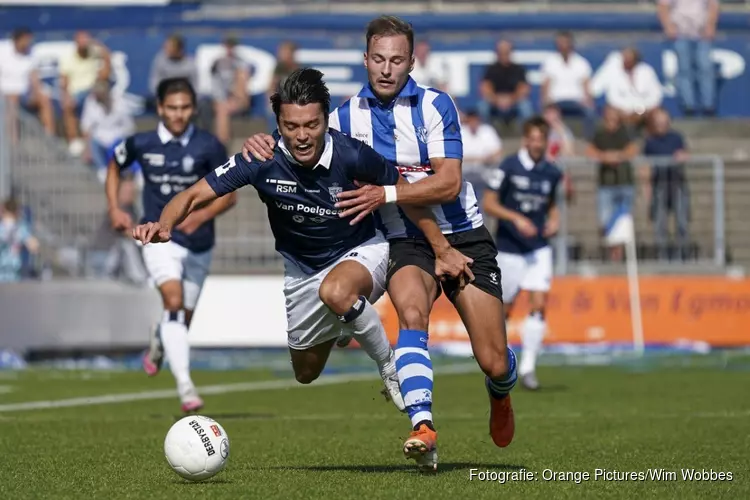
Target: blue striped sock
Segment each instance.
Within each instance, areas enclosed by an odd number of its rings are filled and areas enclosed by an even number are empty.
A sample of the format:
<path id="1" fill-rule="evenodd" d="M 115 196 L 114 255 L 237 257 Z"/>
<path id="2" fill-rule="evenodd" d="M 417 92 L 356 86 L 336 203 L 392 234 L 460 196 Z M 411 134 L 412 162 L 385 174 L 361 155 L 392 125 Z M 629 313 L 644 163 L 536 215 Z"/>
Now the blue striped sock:
<path id="1" fill-rule="evenodd" d="M 508 395 L 515 385 L 517 380 L 516 359 L 515 354 L 511 348 L 507 346 L 508 358 L 508 364 L 509 368 L 507 373 L 501 378 L 496 380 L 492 380 L 486 377 L 486 383 L 487 389 L 491 396 L 497 399 L 501 399 Z"/>
<path id="2" fill-rule="evenodd" d="M 431 407 L 432 403 L 433 373 L 431 359 L 427 348 L 428 336 L 427 332 L 418 330 L 400 330 L 395 352 L 397 373 L 407 412 L 414 427 L 422 421 L 432 422 L 432 416 Z"/>

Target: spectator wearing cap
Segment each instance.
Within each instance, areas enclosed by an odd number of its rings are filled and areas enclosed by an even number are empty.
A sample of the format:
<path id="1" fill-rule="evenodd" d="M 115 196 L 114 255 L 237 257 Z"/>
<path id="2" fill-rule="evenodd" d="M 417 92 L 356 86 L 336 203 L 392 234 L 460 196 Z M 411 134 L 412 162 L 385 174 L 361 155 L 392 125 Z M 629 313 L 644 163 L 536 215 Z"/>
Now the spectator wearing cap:
<path id="1" fill-rule="evenodd" d="M 238 42 L 234 37 L 229 37 L 224 40 L 225 53 L 215 60 L 211 67 L 212 92 L 215 126 L 215 133 L 221 142 L 227 145 L 230 139 L 230 125 L 231 117 L 247 110 L 250 104 L 248 89 L 250 74 L 249 65 L 235 52 Z"/>
<path id="2" fill-rule="evenodd" d="M 30 54 L 34 36 L 28 28 L 20 28 L 13 31 L 10 44 L 2 46 L 0 50 L 0 92 L 9 104 L 11 113 L 15 113 L 19 107 L 32 111 L 37 111 L 40 121 L 48 134 L 53 135 L 55 131 L 54 115 L 51 100 L 47 94 L 43 91 L 36 63 Z"/>
<path id="3" fill-rule="evenodd" d="M 676 83 L 677 90 L 681 98 L 684 113 L 688 116 L 695 114 L 699 105 L 706 116 L 715 115 L 716 98 L 715 94 L 716 82 L 715 66 L 711 58 L 712 44 L 715 36 L 720 7 L 718 0 L 659 0 L 657 13 L 666 37 L 672 41 L 678 64 Z M 700 93 L 700 100 L 696 99 L 696 85 Z"/>
<path id="4" fill-rule="evenodd" d="M 463 177 L 472 184 L 480 208 L 482 204 L 482 197 L 487 185 L 487 177 L 490 171 L 498 166 L 502 159 L 502 141 L 494 127 L 483 122 L 478 111 L 471 109 L 462 114 L 461 133 L 464 153 L 462 165 Z"/>
<path id="5" fill-rule="evenodd" d="M 530 87 L 526 79 L 526 71 L 524 67 L 512 61 L 512 43 L 506 40 L 499 40 L 496 45 L 497 61 L 487 67 L 480 85 L 481 100 L 478 105 L 478 110 L 483 120 L 489 123 L 493 117 L 499 117 L 507 122 L 516 117 L 523 121 L 531 117 L 534 111 L 529 97 Z"/>
<path id="6" fill-rule="evenodd" d="M 603 84 L 603 88 L 607 104 L 619 111 L 625 121 L 631 125 L 639 127 L 645 123 L 645 119 L 649 112 L 660 106 L 663 98 L 662 87 L 654 69 L 647 63 L 643 62 L 637 49 L 630 47 L 624 49 L 608 68 Z"/>
<path id="7" fill-rule="evenodd" d="M 556 104 L 564 116 L 584 116 L 584 132 L 587 138 L 591 137 L 597 119 L 597 115 L 593 99 L 590 90 L 590 81 L 592 74 L 591 64 L 582 56 L 575 51 L 573 36 L 568 32 L 559 32 L 556 37 L 555 41 L 557 52 L 546 59 L 543 64 L 541 70 L 543 81 L 541 87 L 542 106 L 552 103 Z"/>
<path id="8" fill-rule="evenodd" d="M 677 236 L 676 241 L 679 258 L 686 258 L 689 235 L 690 199 L 684 164 L 689 158 L 688 150 L 683 135 L 672 128 L 669 112 L 659 107 L 649 115 L 646 140 L 643 151 L 644 156 L 661 158 L 650 167 L 650 192 L 651 208 L 650 212 L 654 227 L 654 233 L 659 259 L 669 259 L 668 247 L 670 242 L 668 222 L 670 213 L 674 214 Z"/>

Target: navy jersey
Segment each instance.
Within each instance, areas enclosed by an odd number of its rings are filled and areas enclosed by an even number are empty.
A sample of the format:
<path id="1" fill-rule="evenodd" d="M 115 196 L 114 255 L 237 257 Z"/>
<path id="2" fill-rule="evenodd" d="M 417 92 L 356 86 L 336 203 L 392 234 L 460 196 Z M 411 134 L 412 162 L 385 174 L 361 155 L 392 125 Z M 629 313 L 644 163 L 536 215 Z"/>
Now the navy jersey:
<path id="1" fill-rule="evenodd" d="M 521 150 L 518 154 L 507 157 L 502 163 L 490 180 L 489 187 L 497 191 L 500 204 L 527 217 L 536 227 L 538 232 L 537 236 L 530 238 L 521 235 L 512 222 L 503 220 L 498 222 L 496 237 L 497 248 L 501 252 L 523 254 L 548 246 L 548 239 L 542 236 L 550 207 L 554 204 L 558 185 L 562 177 L 562 172 L 550 162 L 543 160 L 535 164 L 526 150 Z"/>
<path id="2" fill-rule="evenodd" d="M 276 241 L 276 250 L 306 273 L 313 274 L 323 269 L 352 249 L 359 246 L 377 234 L 374 216 L 370 215 L 354 226 L 350 225 L 351 218 L 340 218 L 335 207 L 338 192 L 355 189 L 354 180 L 380 185 L 395 185 L 400 175 L 394 165 L 365 144 L 331 129 L 325 138 L 325 150 L 316 168 L 306 168 L 296 163 L 280 140 L 274 151 L 274 159 L 263 162 L 246 160 L 239 153 L 208 175 L 206 180 L 219 197 L 247 185 L 253 185 L 267 208 L 269 222 Z"/>
<path id="3" fill-rule="evenodd" d="M 115 148 L 114 160 L 122 170 L 137 160 L 142 167 L 145 183 L 143 193 L 144 215 L 141 223 L 158 221 L 164 207 L 177 194 L 194 184 L 218 166 L 224 164 L 227 160 L 226 150 L 219 140 L 209 133 L 191 126 L 181 137 L 175 138 L 161 122 L 156 130 L 136 134 L 126 139 Z M 188 236 L 174 228 L 171 237 L 174 242 L 195 252 L 203 252 L 212 248 L 215 240 L 214 220 L 209 220 Z"/>

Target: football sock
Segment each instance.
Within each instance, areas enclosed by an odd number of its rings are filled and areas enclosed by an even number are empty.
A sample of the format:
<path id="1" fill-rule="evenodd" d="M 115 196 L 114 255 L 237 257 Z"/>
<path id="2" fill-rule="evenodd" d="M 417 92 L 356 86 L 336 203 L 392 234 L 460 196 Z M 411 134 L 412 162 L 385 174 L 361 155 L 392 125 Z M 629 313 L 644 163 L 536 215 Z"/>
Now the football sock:
<path id="1" fill-rule="evenodd" d="M 433 378 L 432 362 L 427 348 L 428 336 L 427 331 L 404 329 L 400 330 L 395 352 L 396 356 L 396 366 L 402 394 L 408 415 L 415 430 L 422 424 L 426 424 L 434 430 L 432 423 L 432 400 Z"/>
<path id="2" fill-rule="evenodd" d="M 345 332 L 354 337 L 363 349 L 377 364 L 381 371 L 390 361 L 390 346 L 381 319 L 377 312 L 364 296 L 360 296 L 350 310 L 340 318 L 344 325 Z"/>
<path id="3" fill-rule="evenodd" d="M 521 360 L 519 364 L 519 374 L 523 376 L 534 371 L 536 366 L 536 362 L 542 347 L 544 335 L 546 330 L 546 324 L 542 312 L 532 312 L 524 321 L 521 326 L 522 352 Z"/>
<path id="4" fill-rule="evenodd" d="M 178 391 L 181 397 L 195 388 L 190 376 L 190 348 L 188 336 L 188 330 L 185 324 L 185 314 L 184 309 L 176 312 L 165 311 L 163 317 L 160 327 L 161 338 L 166 358 L 169 364 L 170 369 L 177 383 Z"/>
<path id="5" fill-rule="evenodd" d="M 508 395 L 517 382 L 516 364 L 516 358 L 515 354 L 510 347 L 507 347 L 508 359 L 508 371 L 504 376 L 497 379 L 491 379 L 486 376 L 486 383 L 490 395 L 496 399 L 501 399 Z"/>

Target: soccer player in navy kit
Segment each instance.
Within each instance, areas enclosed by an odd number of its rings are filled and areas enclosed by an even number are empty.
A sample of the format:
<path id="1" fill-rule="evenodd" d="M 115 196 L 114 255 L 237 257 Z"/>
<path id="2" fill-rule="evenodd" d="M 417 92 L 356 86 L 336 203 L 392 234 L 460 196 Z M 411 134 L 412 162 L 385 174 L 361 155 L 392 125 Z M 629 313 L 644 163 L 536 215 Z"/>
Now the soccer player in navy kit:
<path id="1" fill-rule="evenodd" d="M 523 350 L 518 370 L 523 386 L 534 391 L 539 387 L 535 372 L 536 360 L 541 348 L 546 328 L 545 315 L 546 296 L 550 288 L 553 270 L 552 255 L 549 239 L 557 233 L 559 226 L 559 213 L 555 200 L 562 173 L 557 167 L 545 159 L 549 130 L 549 126 L 544 119 L 539 117 L 528 120 L 523 127 L 523 147 L 517 154 L 507 157 L 493 175 L 484 199 L 483 206 L 485 213 L 499 219 L 496 238 L 498 252 L 497 261 L 502 273 L 503 300 L 509 310 L 519 290 L 526 290 L 529 294 L 531 309 L 529 315 L 522 323 L 521 332 Z"/>
<path id="2" fill-rule="evenodd" d="M 354 217 L 342 218 L 335 206 L 338 194 L 343 190 L 356 188 L 355 181 L 380 185 L 405 184 L 396 167 L 365 144 L 327 127 L 331 97 L 319 71 L 312 69 L 301 69 L 292 73 L 272 99 L 281 137 L 274 149 L 272 160 L 248 161 L 238 154 L 186 191 L 173 199 L 165 208 L 158 223 L 143 224 L 134 230 L 134 237 L 143 242 L 162 242 L 171 240 L 173 228 L 197 206 L 248 185 L 254 186 L 266 207 L 277 250 L 284 258 L 288 343 L 296 379 L 305 385 L 315 380 L 323 370 L 333 345 L 343 332 L 352 335 L 378 366 L 389 397 L 400 410 L 404 410 L 396 369 L 395 358 L 379 316 L 372 306 L 384 293 L 390 247 L 370 215 L 357 224 L 351 224 Z M 445 238 L 428 211 L 406 207 L 406 211 L 431 242 L 445 243 Z"/>
<path id="3" fill-rule="evenodd" d="M 126 139 L 115 148 L 115 155 L 108 168 L 106 187 L 110 220 L 116 230 L 132 229 L 133 225 L 129 215 L 120 209 L 116 202 L 121 171 L 137 160 L 142 166 L 145 183 L 143 193 L 144 216 L 142 222 L 153 222 L 158 220 L 164 206 L 179 193 L 188 188 L 227 160 L 226 150 L 216 137 L 193 126 L 190 122 L 195 110 L 196 94 L 188 80 L 182 78 L 164 79 L 157 87 L 158 111 L 161 120 L 156 130 L 136 134 Z M 165 355 L 175 378 L 183 412 L 191 412 L 202 408 L 203 402 L 197 393 L 190 375 L 188 329 L 203 284 L 209 270 L 215 237 L 214 218 L 234 205 L 237 196 L 229 194 L 195 211 L 173 230 L 171 242 L 164 245 L 147 245 L 143 247 L 143 257 L 150 276 L 160 291 L 164 308 L 162 320 L 152 331 L 150 348 L 143 358 L 143 366 L 149 377 L 158 374 Z"/>

